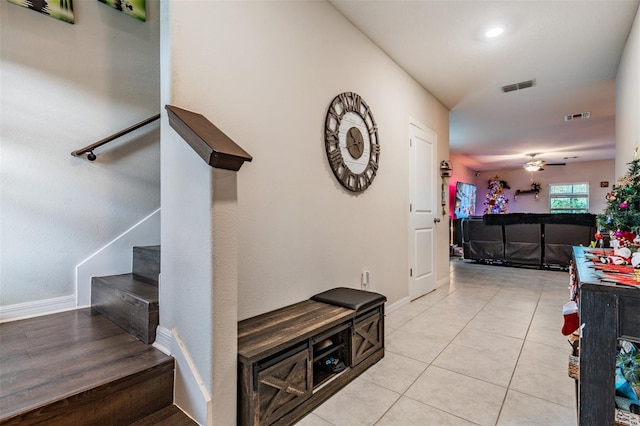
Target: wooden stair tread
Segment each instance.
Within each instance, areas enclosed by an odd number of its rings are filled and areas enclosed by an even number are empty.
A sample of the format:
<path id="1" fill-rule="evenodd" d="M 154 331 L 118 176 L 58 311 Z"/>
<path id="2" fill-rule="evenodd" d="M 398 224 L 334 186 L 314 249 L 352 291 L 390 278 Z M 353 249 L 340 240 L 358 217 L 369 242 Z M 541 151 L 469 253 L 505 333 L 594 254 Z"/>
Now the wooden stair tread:
<path id="1" fill-rule="evenodd" d="M 1 324 L 0 326 L 0 424 L 15 416 L 22 415 L 36 409 L 38 417 L 69 410 L 68 403 L 73 398 L 86 405 L 89 398 L 100 396 L 107 397 L 112 390 L 122 390 L 129 386 L 146 386 L 144 380 L 154 380 L 173 375 L 174 359 L 141 342 L 101 315 L 92 315 L 90 308 Z"/>
<path id="2" fill-rule="evenodd" d="M 149 283 L 132 273 L 100 277 L 93 277 L 91 282 L 103 286 L 113 288 L 125 294 L 129 297 L 145 303 L 156 304 L 158 303 L 158 287 L 155 286 Z"/>
<path id="3" fill-rule="evenodd" d="M 199 424 L 189 417 L 176 406 L 175 405 L 171 405 L 131 424 L 130 426 L 189 426 L 196 425 Z"/>

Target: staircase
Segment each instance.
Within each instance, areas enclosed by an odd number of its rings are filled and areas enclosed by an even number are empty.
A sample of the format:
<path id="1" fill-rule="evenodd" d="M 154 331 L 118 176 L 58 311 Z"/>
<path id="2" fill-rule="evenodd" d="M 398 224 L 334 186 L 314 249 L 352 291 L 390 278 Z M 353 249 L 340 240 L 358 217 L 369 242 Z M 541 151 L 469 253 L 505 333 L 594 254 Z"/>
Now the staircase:
<path id="1" fill-rule="evenodd" d="M 101 314 L 145 343 L 150 344 L 154 342 L 156 330 L 159 323 L 158 292 L 158 278 L 160 271 L 160 246 L 133 247 L 133 262 L 132 273 L 92 278 L 91 304 L 93 310 Z"/>
<path id="2" fill-rule="evenodd" d="M 0 324 L 0 425 L 36 424 L 59 425 L 138 425 L 197 425 L 173 404 L 175 360 L 149 345 L 155 338 L 155 330 L 158 323 L 158 283 L 160 246 L 147 247 L 135 247 L 133 251 L 133 273 L 92 279 L 92 299 L 93 307 Z"/>

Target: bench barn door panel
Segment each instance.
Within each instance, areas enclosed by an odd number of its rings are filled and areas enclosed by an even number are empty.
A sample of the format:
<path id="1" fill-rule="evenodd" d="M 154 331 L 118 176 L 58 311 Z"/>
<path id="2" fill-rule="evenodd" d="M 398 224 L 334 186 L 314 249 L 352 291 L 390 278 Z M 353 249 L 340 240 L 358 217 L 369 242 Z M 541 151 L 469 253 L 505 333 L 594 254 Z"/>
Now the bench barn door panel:
<path id="1" fill-rule="evenodd" d="M 257 396 L 259 409 L 256 413 L 256 424 L 267 425 L 271 424 L 290 411 L 312 395 L 312 366 L 308 348 L 290 356 L 258 373 Z"/>
<path id="2" fill-rule="evenodd" d="M 376 310 L 374 314 L 356 320 L 353 334 L 352 355 L 353 365 L 355 366 L 382 347 L 382 332 L 380 311 Z"/>

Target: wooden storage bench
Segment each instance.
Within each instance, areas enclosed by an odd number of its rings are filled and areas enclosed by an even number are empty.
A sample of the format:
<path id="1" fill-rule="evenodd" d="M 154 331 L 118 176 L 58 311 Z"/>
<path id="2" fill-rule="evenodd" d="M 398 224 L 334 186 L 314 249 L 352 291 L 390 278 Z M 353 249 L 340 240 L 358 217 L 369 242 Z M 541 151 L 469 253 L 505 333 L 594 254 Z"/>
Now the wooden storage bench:
<path id="1" fill-rule="evenodd" d="M 289 425 L 299 420 L 384 356 L 384 303 L 387 299 L 379 294 L 352 289 L 338 288 L 312 297 L 320 300 L 307 300 L 239 322 L 238 333 L 239 385 L 238 421 L 240 425 Z M 337 359 L 345 366 L 341 371 L 331 371 L 322 364 L 331 359 Z"/>

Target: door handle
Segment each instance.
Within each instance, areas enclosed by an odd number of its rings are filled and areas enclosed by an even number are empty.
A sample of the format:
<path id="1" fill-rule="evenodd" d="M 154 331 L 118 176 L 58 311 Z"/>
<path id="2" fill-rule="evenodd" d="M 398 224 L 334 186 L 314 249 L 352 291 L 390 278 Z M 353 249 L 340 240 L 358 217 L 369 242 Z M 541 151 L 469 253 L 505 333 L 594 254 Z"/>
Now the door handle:
<path id="1" fill-rule="evenodd" d="M 434 217 L 434 223 L 438 223 L 442 220 L 441 219 L 436 217 L 435 219 Z"/>

